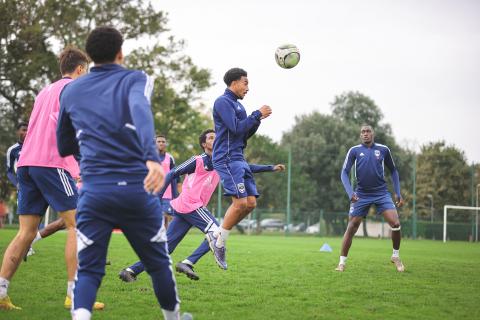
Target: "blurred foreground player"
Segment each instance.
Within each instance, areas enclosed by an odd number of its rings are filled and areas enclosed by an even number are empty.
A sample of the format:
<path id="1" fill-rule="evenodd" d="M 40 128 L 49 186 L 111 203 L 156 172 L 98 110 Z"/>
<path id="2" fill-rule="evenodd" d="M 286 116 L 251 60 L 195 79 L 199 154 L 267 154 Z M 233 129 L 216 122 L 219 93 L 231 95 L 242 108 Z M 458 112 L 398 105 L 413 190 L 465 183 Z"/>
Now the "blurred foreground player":
<path id="1" fill-rule="evenodd" d="M 98 27 L 89 34 L 86 43 L 86 51 L 95 64 L 90 73 L 65 88 L 60 98 L 61 108 L 57 130 L 58 146 L 61 155 L 81 154 L 81 168 L 83 184 L 78 202 L 77 227 L 79 265 L 75 284 L 71 318 L 78 320 L 90 319 L 95 298 L 105 272 L 106 253 L 113 228 L 120 228 L 145 266 L 152 279 L 154 290 L 166 320 L 179 319 L 179 301 L 167 247 L 160 202 L 156 194 L 163 184 L 164 174 L 154 142 L 153 119 L 150 106 L 150 98 L 153 88 L 153 80 L 142 71 L 128 70 L 121 66 L 124 58 L 122 50 L 123 37 L 116 29 L 109 27 Z"/>
<path id="2" fill-rule="evenodd" d="M 12 304 L 7 294 L 9 283 L 35 237 L 42 217 L 49 205 L 60 214 L 67 230 L 67 239 L 65 249 L 65 257 L 68 279 L 65 306 L 70 307 L 75 274 L 77 266 L 76 251 L 75 212 L 78 197 L 76 187 L 72 176 L 78 174 L 78 164 L 73 157 L 62 158 L 57 150 L 56 127 L 60 107 L 59 98 L 62 89 L 69 83 L 86 73 L 89 58 L 80 50 L 73 48 L 67 48 L 61 53 L 59 61 L 62 78 L 43 89 L 36 98 L 28 126 L 28 130 L 17 165 L 18 191 L 18 209 L 20 228 L 16 236 L 12 241 L 5 252 L 0 273 L 0 309 L 20 309 Z M 104 307 L 102 303 L 97 303 L 95 308 L 100 309 Z"/>

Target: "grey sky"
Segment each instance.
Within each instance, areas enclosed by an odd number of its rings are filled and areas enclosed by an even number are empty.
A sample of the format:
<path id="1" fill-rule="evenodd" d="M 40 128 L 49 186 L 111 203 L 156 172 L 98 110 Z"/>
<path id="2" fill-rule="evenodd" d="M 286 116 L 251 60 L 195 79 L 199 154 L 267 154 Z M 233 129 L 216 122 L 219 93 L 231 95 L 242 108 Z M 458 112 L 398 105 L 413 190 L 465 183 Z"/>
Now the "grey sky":
<path id="1" fill-rule="evenodd" d="M 263 104 L 271 105 L 274 114 L 262 123 L 259 132 L 279 141 L 283 132 L 293 127 L 295 115 L 305 114 L 315 110 L 330 114 L 330 105 L 334 96 L 348 90 L 357 90 L 371 97 L 384 112 L 384 121 L 391 124 L 398 142 L 417 148 L 423 143 L 443 139 L 465 151 L 468 161 L 480 162 L 479 128 L 480 124 L 480 1 L 470 0 L 446 1 L 323 1 L 245 0 L 241 1 L 219 0 L 166 0 L 155 2 L 156 7 L 169 13 L 169 26 L 173 36 L 187 40 L 186 51 L 197 65 L 211 70 L 216 85 L 203 95 L 204 102 L 211 107 L 215 98 L 224 91 L 223 73 L 231 67 L 238 66 L 249 72 L 250 90 L 243 102 L 249 113 Z M 282 43 L 292 43 L 298 46 L 302 55 L 299 65 L 295 69 L 285 70 L 275 65 L 274 54 L 275 48 Z"/>

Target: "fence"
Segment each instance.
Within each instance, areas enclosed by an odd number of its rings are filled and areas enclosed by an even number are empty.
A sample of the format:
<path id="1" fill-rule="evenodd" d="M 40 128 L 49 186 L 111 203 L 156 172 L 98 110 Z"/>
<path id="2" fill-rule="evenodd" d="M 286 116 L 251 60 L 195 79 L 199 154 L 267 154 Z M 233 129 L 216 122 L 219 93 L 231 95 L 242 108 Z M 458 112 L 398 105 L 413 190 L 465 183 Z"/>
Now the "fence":
<path id="1" fill-rule="evenodd" d="M 287 227 L 287 218 L 285 209 L 273 209 L 257 208 L 245 219 L 239 224 L 238 231 L 245 233 L 267 233 L 271 232 L 302 235 L 300 234 L 307 234 L 321 236 L 343 236 L 348 223 L 348 214 L 345 212 L 330 212 L 322 209 L 298 211 L 292 209 L 292 218 L 290 223 Z M 417 220 L 413 221 L 410 217 L 406 218 L 400 217 L 402 228 L 402 237 L 407 238 L 413 238 L 414 222 L 416 227 L 416 235 L 417 239 L 423 239 L 442 240 L 443 234 L 443 221 L 439 212 L 434 219 Z M 447 236 L 449 240 L 470 241 L 475 240 L 475 215 L 469 215 L 455 221 L 448 221 L 448 227 Z M 377 216 L 373 214 L 369 214 L 362 225 L 359 229 L 357 236 L 365 236 L 379 238 L 390 238 L 390 229 L 388 225 L 381 216 Z M 18 224 L 18 215 L 10 213 L 16 208 L 9 208 L 10 216 L 5 218 L 4 224 L 9 225 L 14 225 Z M 59 215 L 54 211 L 50 209 L 49 218 L 50 222 L 56 219 Z"/>
<path id="2" fill-rule="evenodd" d="M 322 236 L 343 236 L 348 223 L 348 214 L 345 212 L 329 212 L 322 209 L 312 210 L 306 210 L 301 212 L 293 211 L 291 215 L 295 217 L 288 226 L 285 210 L 281 210 L 257 208 L 249 217 L 242 222 L 241 226 L 245 229 L 249 228 L 254 232 L 281 232 L 298 234 L 303 233 L 312 234 Z M 436 213 L 435 219 L 427 218 L 423 220 L 418 218 L 414 220 L 410 217 L 400 217 L 402 228 L 402 236 L 405 238 L 413 238 L 413 229 L 416 229 L 416 238 L 421 239 L 442 240 L 443 234 L 443 222 L 440 213 Z M 456 221 L 448 221 L 448 240 L 471 241 L 475 241 L 475 217 L 472 215 L 468 217 L 457 217 Z M 384 220 L 383 217 L 370 213 L 358 231 L 356 236 L 365 236 L 379 238 L 389 238 L 391 234 L 389 226 Z"/>

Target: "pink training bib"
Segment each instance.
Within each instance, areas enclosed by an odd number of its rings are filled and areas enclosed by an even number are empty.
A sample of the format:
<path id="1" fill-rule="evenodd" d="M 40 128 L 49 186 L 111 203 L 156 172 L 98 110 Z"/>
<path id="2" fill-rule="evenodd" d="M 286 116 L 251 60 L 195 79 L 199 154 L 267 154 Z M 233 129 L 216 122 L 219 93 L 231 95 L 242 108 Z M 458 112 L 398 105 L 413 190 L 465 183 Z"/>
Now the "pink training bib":
<path id="1" fill-rule="evenodd" d="M 74 80 L 68 78 L 64 78 L 47 86 L 37 95 L 29 122 L 27 134 L 21 152 L 17 167 L 26 166 L 34 166 L 43 167 L 62 168 L 68 171 L 74 179 L 79 177 L 79 167 L 77 162 L 73 156 L 69 156 L 64 158 L 59 155 L 57 147 L 56 130 L 60 107 L 59 96 L 65 85 Z"/>
<path id="2" fill-rule="evenodd" d="M 170 203 L 174 210 L 180 213 L 190 213 L 201 207 L 206 207 L 208 204 L 210 199 L 218 184 L 220 179 L 218 174 L 215 170 L 209 171 L 205 170 L 201 156 L 196 156 L 196 168 L 194 173 L 187 175 L 182 186 L 182 191 L 179 196 Z"/>

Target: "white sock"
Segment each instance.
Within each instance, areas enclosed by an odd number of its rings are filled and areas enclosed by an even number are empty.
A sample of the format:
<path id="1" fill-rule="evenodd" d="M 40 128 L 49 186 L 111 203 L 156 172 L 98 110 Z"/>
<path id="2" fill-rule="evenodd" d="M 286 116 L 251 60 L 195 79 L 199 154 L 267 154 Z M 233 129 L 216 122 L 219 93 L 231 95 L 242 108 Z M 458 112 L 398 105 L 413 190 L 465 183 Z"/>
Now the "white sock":
<path id="1" fill-rule="evenodd" d="M 88 310 L 84 308 L 80 308 L 73 311 L 72 312 L 72 320 L 90 320 L 91 318 L 91 312 Z"/>
<path id="2" fill-rule="evenodd" d="M 190 260 L 186 259 L 185 258 L 182 262 L 182 263 L 187 264 L 191 266 L 193 266 L 193 264 Z"/>
<path id="3" fill-rule="evenodd" d="M 8 292 L 9 281 L 7 279 L 0 277 L 0 299 L 2 299 L 6 297 Z"/>
<path id="4" fill-rule="evenodd" d="M 71 298 L 72 298 L 73 293 L 74 281 L 67 281 L 67 296 Z"/>
<path id="5" fill-rule="evenodd" d="M 399 250 L 397 250 L 393 249 L 392 257 L 399 257 Z"/>
<path id="6" fill-rule="evenodd" d="M 222 227 L 220 227 L 219 230 L 219 235 L 217 239 L 216 246 L 220 248 L 224 247 L 225 245 L 225 243 L 228 238 L 230 230 L 225 229 Z"/>
<path id="7" fill-rule="evenodd" d="M 37 234 L 32 243 L 32 245 L 38 241 L 42 239 L 42 237 L 39 231 L 38 230 Z"/>
<path id="8" fill-rule="evenodd" d="M 180 317 L 179 304 L 177 304 L 174 309 L 175 310 L 171 311 L 163 309 L 162 310 L 164 316 L 164 320 L 176 320 L 180 319 Z"/>
<path id="9" fill-rule="evenodd" d="M 127 271 L 133 273 L 135 273 L 132 269 L 128 267 L 129 268 L 124 269 Z"/>
<path id="10" fill-rule="evenodd" d="M 347 257 L 345 256 L 340 256 L 339 264 L 341 264 L 345 265 L 347 260 Z"/>

